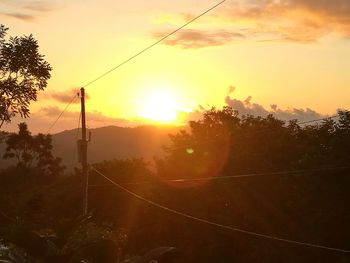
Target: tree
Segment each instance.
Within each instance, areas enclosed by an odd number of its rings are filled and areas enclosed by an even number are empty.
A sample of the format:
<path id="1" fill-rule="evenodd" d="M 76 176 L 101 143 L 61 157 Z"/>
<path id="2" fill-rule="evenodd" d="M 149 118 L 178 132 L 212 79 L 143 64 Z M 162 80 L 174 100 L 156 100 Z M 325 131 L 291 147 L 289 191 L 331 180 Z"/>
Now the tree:
<path id="1" fill-rule="evenodd" d="M 220 111 L 213 108 L 203 114 L 203 119 L 189 122 L 191 133 L 182 131 L 175 135 L 170 135 L 172 146 L 165 148 L 167 155 L 165 160 L 158 159 L 157 164 L 158 172 L 161 177 L 166 177 L 166 179 L 183 178 L 189 178 L 193 179 L 199 177 L 204 177 L 208 178 L 219 175 L 227 159 L 229 151 L 230 132 L 229 127 L 235 127 L 238 120 L 237 115 L 231 108 L 227 107 Z"/>
<path id="2" fill-rule="evenodd" d="M 52 69 L 49 63 L 44 60 L 44 56 L 39 53 L 38 48 L 39 48 L 38 43 L 32 35 L 17 37 L 11 37 L 7 40 L 5 39 L 8 28 L 3 25 L 0 25 L 0 129 L 4 123 L 9 123 L 14 116 L 19 115 L 24 118 L 28 117 L 30 113 L 29 106 L 31 101 L 37 101 L 37 92 L 46 88 L 48 79 L 51 77 L 50 72 Z"/>
<path id="3" fill-rule="evenodd" d="M 37 168 L 48 174 L 56 174 L 62 171 L 64 169 L 61 165 L 61 159 L 53 156 L 52 153 L 52 139 L 51 135 L 47 135 L 39 134 L 36 136 L 32 136 L 28 129 L 27 123 L 20 123 L 18 126 L 20 131 L 16 134 L 9 135 L 6 141 L 7 146 L 5 154 L 3 156 L 4 159 L 15 158 L 17 161 L 17 166 L 27 168 Z"/>
<path id="4" fill-rule="evenodd" d="M 324 166 L 347 164 L 350 159 L 350 135 L 350 113 L 346 111 L 339 111 L 339 118 L 338 123 L 331 119 L 326 119 L 321 123 L 316 122 L 312 125 L 300 126 L 296 120 L 286 123 L 270 115 L 265 117 L 255 116 L 240 116 L 231 107 L 225 107 L 221 110 L 213 109 L 204 112 L 202 119 L 190 122 L 190 132 L 183 131 L 170 137 L 171 143 L 166 149 L 165 158 L 157 160 L 157 168 L 160 176 L 172 178 L 186 177 L 190 178 L 203 177 L 210 177 L 220 174 L 232 175 L 234 173 L 253 173 L 279 171 L 296 169 L 317 168 Z"/>

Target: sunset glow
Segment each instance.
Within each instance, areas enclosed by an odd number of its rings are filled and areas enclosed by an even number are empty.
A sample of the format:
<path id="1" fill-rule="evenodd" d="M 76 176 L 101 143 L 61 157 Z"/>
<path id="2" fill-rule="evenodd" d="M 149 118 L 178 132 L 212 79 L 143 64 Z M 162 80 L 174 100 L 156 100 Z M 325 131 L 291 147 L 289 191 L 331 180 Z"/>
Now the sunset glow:
<path id="1" fill-rule="evenodd" d="M 195 103 L 190 109 L 230 106 L 244 114 L 273 114 L 284 119 L 299 119 L 303 121 L 335 114 L 338 108 L 345 109 L 349 107 L 350 59 L 349 36 L 349 22 L 346 9 L 340 1 L 301 1 L 258 1 L 232 0 L 224 3 L 217 8 L 135 58 L 86 88 L 90 98 L 86 104 L 90 126 L 122 125 L 150 123 L 179 123 L 179 119 L 189 120 L 182 109 L 187 107 L 186 103 Z M 213 5 L 215 1 L 203 0 L 189 1 L 181 0 L 174 2 L 157 0 L 153 1 L 123 2 L 107 0 L 97 1 L 85 1 L 83 7 L 79 1 L 0 1 L 0 21 L 9 28 L 9 36 L 33 35 L 38 41 L 42 53 L 53 68 L 52 76 L 45 91 L 39 93 L 38 101 L 31 104 L 31 118 L 27 120 L 36 133 L 45 130 L 51 121 L 65 108 L 67 101 L 74 93 L 73 88 L 82 86 L 149 46 Z M 79 111 L 79 104 L 75 103 L 68 108 L 68 112 L 54 128 L 54 132 L 74 128 Z M 15 130 L 20 118 L 4 128 L 8 130 Z"/>
<path id="2" fill-rule="evenodd" d="M 176 98 L 172 94 L 165 92 L 159 91 L 150 94 L 143 99 L 140 111 L 139 116 L 147 120 L 162 123 L 175 123 L 177 119 L 177 111 Z"/>
<path id="3" fill-rule="evenodd" d="M 153 0 L 149 1 L 81 0 L 0 0 L 0 262 L 40 262 L 139 263 L 288 262 L 309 263 L 350 262 L 350 165 L 350 0 Z"/>

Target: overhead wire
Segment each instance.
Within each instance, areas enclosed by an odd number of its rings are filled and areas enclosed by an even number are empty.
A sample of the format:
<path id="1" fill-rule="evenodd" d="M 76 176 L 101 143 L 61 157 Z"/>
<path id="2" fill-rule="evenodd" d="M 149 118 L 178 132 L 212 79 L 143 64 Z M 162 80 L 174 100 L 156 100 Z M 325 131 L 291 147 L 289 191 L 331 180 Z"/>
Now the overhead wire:
<path id="1" fill-rule="evenodd" d="M 76 93 L 72 98 L 66 105 L 64 109 L 63 109 L 55 120 L 49 127 L 46 133 L 49 134 L 54 126 L 56 125 L 59 120 L 67 110 L 69 107 L 75 100 L 78 96 L 78 93 Z"/>
<path id="2" fill-rule="evenodd" d="M 208 13 L 216 8 L 225 2 L 227 0 L 223 0 L 218 3 L 201 13 L 184 24 L 166 35 L 161 38 L 152 44 L 148 46 L 129 58 L 125 60 L 116 66 L 107 71 L 91 81 L 82 86 L 82 87 L 86 88 L 86 87 L 91 85 L 104 77 L 134 59 L 147 51 L 165 40 L 176 33 L 189 25 Z M 59 115 L 58 117 L 49 128 L 47 133 L 49 133 L 51 130 L 56 124 L 71 104 L 77 95 L 77 93 L 62 111 Z"/>
<path id="3" fill-rule="evenodd" d="M 242 134 L 243 133 L 238 134 L 234 134 L 235 138 L 240 137 L 256 135 L 256 134 L 263 133 L 268 131 L 275 130 L 282 128 L 288 128 L 285 126 L 280 126 L 276 127 L 263 129 L 259 129 L 255 131 Z M 209 142 L 216 142 L 217 140 L 217 138 L 209 138 L 211 139 L 203 140 L 199 143 L 193 143 L 192 145 L 173 147 L 169 149 L 173 150 L 185 149 L 190 149 L 195 146 L 202 145 Z M 296 124 L 301 125 L 308 124 L 321 121 L 326 121 L 324 120 L 339 118 L 340 116 L 340 114 L 322 118 L 314 119 L 306 121 L 297 121 Z"/>
<path id="4" fill-rule="evenodd" d="M 302 125 L 311 123 L 321 121 L 325 121 L 325 120 L 338 118 L 341 116 L 338 114 L 335 115 L 323 118 L 315 119 L 307 121 L 299 122 L 297 122 L 297 124 Z"/>
<path id="5" fill-rule="evenodd" d="M 255 173 L 242 174 L 222 176 L 207 177 L 189 178 L 168 179 L 164 179 L 159 177 L 154 177 L 154 179 L 159 179 L 159 183 L 181 183 L 201 181 L 216 181 L 232 179 L 248 178 L 255 177 L 262 177 L 278 175 L 298 175 L 300 174 L 316 172 L 331 171 L 350 169 L 350 166 L 334 166 L 332 167 L 328 167 L 311 169 L 295 170 L 283 171 L 277 172 Z M 129 182 L 119 183 L 122 185 L 144 185 L 153 184 L 153 182 L 147 181 L 143 181 L 139 182 Z M 89 185 L 92 187 L 103 186 L 107 186 L 105 185 Z"/>
<path id="6" fill-rule="evenodd" d="M 85 84 L 83 87 L 87 87 L 114 71 L 124 65 L 137 57 L 165 40 L 176 33 L 189 25 L 208 13 L 224 3 L 227 0 L 223 0 L 218 3 L 201 13 L 184 24 L 176 29 L 169 33 L 150 45 L 138 52 L 136 54 L 125 60 L 116 66 L 112 68 L 106 72 L 102 74 L 93 80 Z"/>
<path id="7" fill-rule="evenodd" d="M 324 121 L 331 119 L 339 118 L 340 116 L 339 112 L 338 114 L 335 115 L 322 118 L 313 119 L 306 121 L 302 121 L 298 120 L 297 119 L 296 124 L 301 125 L 317 122 Z M 277 129 L 281 128 L 280 126 L 278 127 L 270 128 L 254 131 L 256 132 L 250 133 L 250 135 L 253 134 L 260 133 Z M 289 120 L 289 122 L 291 121 L 293 120 Z"/>
<path id="8" fill-rule="evenodd" d="M 282 242 L 301 246 L 313 248 L 322 249 L 335 252 L 346 253 L 350 253 L 350 250 L 346 249 L 338 248 L 315 244 L 307 242 L 303 242 L 290 239 L 282 238 L 276 236 L 264 234 L 256 232 L 246 230 L 236 227 L 226 225 L 218 223 L 202 218 L 197 217 L 186 213 L 181 212 L 176 210 L 160 204 L 146 198 L 130 190 L 115 182 L 111 179 L 93 167 L 91 169 L 97 173 L 119 189 L 140 200 L 152 206 L 163 210 L 173 214 L 179 216 L 209 225 L 228 230 L 240 233 L 251 236 Z"/>
<path id="9" fill-rule="evenodd" d="M 165 179 L 163 179 L 158 177 L 156 178 L 161 179 L 161 182 L 168 183 L 180 183 L 200 181 L 216 181 L 232 179 L 267 176 L 280 175 L 287 175 L 300 174 L 312 172 L 316 172 L 346 169 L 350 169 L 350 166 L 336 166 L 334 167 L 326 167 L 311 169 L 292 170 L 286 171 L 271 172 L 257 173 L 241 174 L 222 176 L 209 177 L 189 178 Z M 335 118 L 339 117 L 340 114 L 329 117 L 320 119 L 316 119 L 303 122 L 298 123 L 303 124 Z M 127 182 L 121 184 L 123 185 L 133 185 L 152 184 L 148 181 L 143 182 Z M 181 149 L 187 149 L 193 147 L 194 145 L 186 145 L 188 146 L 183 146 L 179 147 L 171 148 L 176 150 Z M 202 144 L 206 143 L 210 141 L 215 141 L 215 139 L 211 139 L 201 143 Z M 91 187 L 106 186 L 104 185 L 89 185 Z M 198 146 L 198 142 L 196 145 L 195 146 Z M 262 130 L 263 132 L 266 130 Z"/>
<path id="10" fill-rule="evenodd" d="M 79 97 L 79 93 L 78 91 L 66 105 L 65 107 L 60 113 L 57 118 L 50 126 L 47 131 L 47 134 L 49 134 L 51 130 L 57 123 L 64 113 L 77 97 Z M 326 120 L 331 119 L 335 119 L 340 117 L 340 115 L 339 114 L 331 116 L 322 118 L 321 118 L 300 122 L 302 121 L 297 121 L 298 126 L 299 125 L 302 125 L 312 123 Z M 257 131 L 257 133 L 266 131 L 267 129 L 265 130 Z M 272 128 L 268 129 L 271 130 L 271 129 Z M 276 127 L 275 129 L 277 129 Z"/>
<path id="11" fill-rule="evenodd" d="M 225 225 L 214 222 L 187 214 L 167 207 L 150 200 L 135 193 L 122 186 L 92 167 L 92 169 L 108 181 L 118 188 L 140 200 L 141 200 L 153 206 L 169 212 L 173 214 L 187 218 L 199 222 L 244 234 L 268 239 L 293 244 L 339 252 L 346 253 L 350 253 L 350 250 L 331 247 L 287 239 L 245 230 L 235 227 Z M 150 49 L 189 25 L 225 2 L 227 0 L 223 0 L 187 22 L 183 25 L 137 53 L 93 80 L 82 86 L 84 87 L 89 86 L 127 63 Z M 47 133 L 49 133 L 79 94 L 75 94 L 54 122 L 50 126 Z M 230 178 L 247 177 L 262 175 L 285 174 L 283 173 L 267 173 L 263 174 L 238 175 L 232 176 L 225 176 L 226 179 Z M 172 181 L 182 182 L 190 180 L 199 180 L 199 178 L 195 179 L 178 179 Z M 300 123 L 298 124 L 305 124 L 322 120 L 324 119 L 319 119 Z M 203 178 L 200 180 L 207 180 L 210 178 Z M 336 117 L 334 116 L 330 118 Z M 79 132 L 79 125 L 78 130 Z"/>

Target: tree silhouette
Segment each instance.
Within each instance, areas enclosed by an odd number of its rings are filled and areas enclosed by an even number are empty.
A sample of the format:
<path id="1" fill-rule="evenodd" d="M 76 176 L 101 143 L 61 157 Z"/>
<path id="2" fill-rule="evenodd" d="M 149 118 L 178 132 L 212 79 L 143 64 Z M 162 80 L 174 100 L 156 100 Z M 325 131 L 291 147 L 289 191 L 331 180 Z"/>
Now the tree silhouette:
<path id="1" fill-rule="evenodd" d="M 339 118 L 320 121 L 306 125 L 295 120 L 284 122 L 271 115 L 264 117 L 240 115 L 231 108 L 208 110 L 201 119 L 190 123 L 189 129 L 173 135 L 164 156 L 157 161 L 157 170 L 153 170 L 141 159 L 122 160 L 114 159 L 91 165 L 115 182 L 148 199 L 178 211 L 225 225 L 269 235 L 317 244 L 348 249 L 350 242 L 349 210 L 350 114 L 346 111 L 339 111 Z M 70 175 L 54 177 L 48 184 L 45 175 L 41 181 L 37 169 L 26 170 L 14 167 L 0 171 L 0 209 L 10 215 L 19 217 L 30 230 L 46 230 L 38 233 L 55 233 L 59 240 L 49 237 L 61 249 L 68 237 L 73 238 L 69 253 L 57 254 L 43 262 L 80 262 L 84 259 L 101 263 L 103 258 L 116 262 L 116 246 L 109 240 L 102 239 L 86 243 L 87 237 L 97 229 L 119 231 L 129 237 L 122 247 L 120 261 L 126 256 L 128 262 L 149 262 L 154 252 L 163 252 L 165 248 L 153 250 L 144 257 L 138 257 L 153 248 L 163 246 L 177 247 L 179 254 L 175 262 L 291 262 L 350 262 L 350 255 L 318 249 L 312 249 L 235 233 L 196 222 L 158 209 L 136 199 L 110 184 L 106 180 L 91 169 L 89 195 L 89 207 L 93 214 L 94 227 L 82 228 L 74 234 L 72 220 L 79 215 L 81 206 L 81 178 L 78 170 Z M 299 174 L 276 174 L 215 180 L 209 180 L 215 176 L 224 176 L 255 173 L 284 172 L 290 170 L 305 170 Z M 9 218 L 0 214 L 0 231 L 13 239 L 22 232 L 14 230 L 8 233 Z M 39 252 L 47 250 L 32 236 L 28 235 L 23 246 L 28 252 L 37 247 Z M 34 151 L 34 156 L 46 155 L 47 150 L 38 151 L 39 144 L 27 144 L 27 152 Z M 31 135 L 26 126 L 22 125 L 21 137 L 27 142 L 36 137 Z M 191 178 L 196 180 L 172 182 L 165 179 L 176 179 Z M 153 258 L 159 262 L 168 262 L 166 257 Z M 31 166 L 38 166 L 37 158 L 33 158 Z M 39 135 L 41 143 L 47 136 Z M 29 177 L 36 180 L 22 180 Z"/>
<path id="2" fill-rule="evenodd" d="M 30 112 L 29 107 L 31 101 L 37 101 L 37 92 L 46 88 L 48 79 L 51 77 L 50 72 L 52 69 L 48 62 L 44 60 L 44 56 L 39 53 L 38 48 L 39 48 L 38 43 L 32 35 L 19 37 L 11 37 L 7 40 L 5 39 L 8 28 L 3 25 L 0 25 L 0 129 L 4 123 L 10 122 L 12 118 L 18 114 L 24 118 L 28 117 Z"/>
<path id="3" fill-rule="evenodd" d="M 63 169 L 60 158 L 55 158 L 52 154 L 52 139 L 51 135 L 47 135 L 39 134 L 36 136 L 32 136 L 28 129 L 27 123 L 21 123 L 18 125 L 19 129 L 18 134 L 10 134 L 7 139 L 6 142 L 7 145 L 5 154 L 3 156 L 4 159 L 15 158 L 17 161 L 17 166 L 27 168 L 37 168 L 48 174 L 55 174 L 60 173 Z"/>
<path id="4" fill-rule="evenodd" d="M 221 110 L 214 108 L 204 113 L 203 118 L 197 121 L 190 122 L 190 132 L 182 131 L 170 137 L 171 145 L 166 148 L 166 157 L 157 161 L 158 172 L 162 177 L 171 178 L 185 177 L 190 178 L 215 176 L 219 174 L 226 174 L 282 171 L 285 170 L 311 168 L 341 164 L 346 165 L 350 159 L 350 113 L 346 111 L 339 111 L 339 118 L 338 123 L 331 119 L 326 119 L 322 122 L 311 125 L 302 126 L 295 120 L 287 122 L 276 119 L 272 114 L 265 117 L 255 116 L 241 116 L 230 107 L 225 107 Z"/>
<path id="5" fill-rule="evenodd" d="M 191 134 L 185 131 L 181 131 L 177 134 L 169 136 L 172 142 L 171 146 L 165 148 L 167 155 L 166 160 L 157 159 L 158 173 L 163 177 L 170 179 L 186 177 L 185 178 L 211 177 L 219 175 L 228 157 L 230 136 L 229 127 L 230 125 L 234 126 L 237 119 L 236 113 L 231 109 L 227 107 L 220 111 L 212 109 L 205 113 L 202 120 L 190 122 Z"/>

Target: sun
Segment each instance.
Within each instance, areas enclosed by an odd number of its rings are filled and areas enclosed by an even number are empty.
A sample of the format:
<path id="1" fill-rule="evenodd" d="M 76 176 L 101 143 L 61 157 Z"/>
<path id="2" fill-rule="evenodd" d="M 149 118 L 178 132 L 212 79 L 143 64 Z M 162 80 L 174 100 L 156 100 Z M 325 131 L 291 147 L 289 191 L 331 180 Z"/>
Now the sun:
<path id="1" fill-rule="evenodd" d="M 139 116 L 144 119 L 150 121 L 154 122 L 167 124 L 176 122 L 178 115 L 178 105 L 177 101 L 176 96 L 170 92 L 165 90 L 158 90 L 150 93 L 145 96 L 142 100 L 141 106 L 139 112 Z"/>

